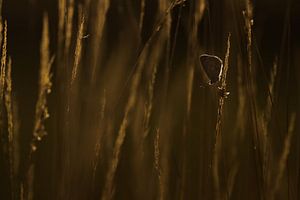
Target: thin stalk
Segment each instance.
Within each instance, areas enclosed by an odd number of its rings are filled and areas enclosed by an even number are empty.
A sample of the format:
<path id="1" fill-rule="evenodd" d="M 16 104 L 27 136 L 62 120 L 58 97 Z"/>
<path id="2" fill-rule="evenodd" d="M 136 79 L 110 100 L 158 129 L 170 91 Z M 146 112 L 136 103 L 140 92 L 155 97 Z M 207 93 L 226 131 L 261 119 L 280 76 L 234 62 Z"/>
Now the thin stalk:
<path id="1" fill-rule="evenodd" d="M 216 194 L 216 199 L 222 199 L 224 195 L 222 191 L 221 190 L 220 181 L 219 166 L 221 151 L 221 143 L 222 137 L 221 133 L 222 120 L 224 104 L 226 96 L 221 95 L 219 99 L 217 121 L 215 131 L 216 131 L 214 148 L 212 166 L 213 178 L 214 186 Z M 226 80 L 229 63 L 230 46 L 230 42 L 231 34 L 229 33 L 227 41 L 227 49 L 225 57 L 224 65 L 224 69 L 222 73 L 221 80 L 221 89 L 225 91 L 226 91 Z"/>

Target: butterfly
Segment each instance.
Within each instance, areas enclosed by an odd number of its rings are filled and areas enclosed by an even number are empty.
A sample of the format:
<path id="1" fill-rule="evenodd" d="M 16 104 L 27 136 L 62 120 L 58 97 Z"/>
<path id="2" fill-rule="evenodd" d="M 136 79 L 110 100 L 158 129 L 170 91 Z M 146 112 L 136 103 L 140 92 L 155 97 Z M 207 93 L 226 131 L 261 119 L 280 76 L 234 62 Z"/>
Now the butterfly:
<path id="1" fill-rule="evenodd" d="M 201 54 L 203 55 L 200 55 L 200 62 L 207 76 L 210 80 L 209 84 L 212 85 L 213 85 L 219 82 L 221 79 L 223 67 L 223 61 L 218 57 L 214 55 L 205 54 Z M 218 88 L 218 92 L 219 96 L 226 98 L 227 98 L 230 93 L 220 86 Z"/>
<path id="2" fill-rule="evenodd" d="M 200 62 L 206 74 L 210 81 L 209 84 L 212 85 L 220 81 L 222 73 L 223 65 L 223 61 L 218 57 L 213 55 L 205 54 L 201 54 L 199 60 L 200 58 Z"/>

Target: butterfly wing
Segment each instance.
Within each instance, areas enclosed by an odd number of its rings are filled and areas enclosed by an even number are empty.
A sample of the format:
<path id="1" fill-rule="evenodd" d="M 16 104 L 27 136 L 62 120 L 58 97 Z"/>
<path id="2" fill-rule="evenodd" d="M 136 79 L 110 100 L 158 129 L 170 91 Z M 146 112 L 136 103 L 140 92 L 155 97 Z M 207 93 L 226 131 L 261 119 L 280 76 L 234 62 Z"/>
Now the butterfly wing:
<path id="1" fill-rule="evenodd" d="M 206 74 L 210 80 L 210 84 L 213 84 L 219 81 L 220 80 L 223 66 L 222 60 L 219 57 L 211 55 L 206 54 L 202 54 L 200 57 L 200 61 Z"/>

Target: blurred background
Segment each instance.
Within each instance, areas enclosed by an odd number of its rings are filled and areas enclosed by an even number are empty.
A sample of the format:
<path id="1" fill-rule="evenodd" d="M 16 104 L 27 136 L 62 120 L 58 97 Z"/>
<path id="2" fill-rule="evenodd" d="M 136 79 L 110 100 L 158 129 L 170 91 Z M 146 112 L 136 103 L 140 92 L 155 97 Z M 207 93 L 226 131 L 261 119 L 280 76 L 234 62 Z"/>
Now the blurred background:
<path id="1" fill-rule="evenodd" d="M 7 50 L 4 46 L 4 38 L 1 45 L 2 59 L 4 50 L 12 61 L 12 93 L 13 139 L 9 140 L 9 111 L 3 95 L 1 105 L 0 199 L 300 199 L 300 131 L 299 127 L 300 69 L 300 0 L 262 0 L 258 1 L 236 0 L 121 0 L 2 0 L 2 36 L 5 36 L 4 25 L 7 20 Z M 210 86 L 205 73 L 199 61 L 199 56 L 204 53 L 218 56 L 225 62 L 228 34 L 231 34 L 226 88 L 230 93 L 218 118 L 220 99 L 217 86 Z M 40 79 L 49 75 L 40 73 L 45 53 L 53 59 L 44 60 L 50 65 L 52 87 L 42 108 L 48 110 L 49 118 L 37 112 L 43 88 Z M 40 123 L 48 133 L 37 138 L 35 126 Z M 216 123 L 221 120 L 220 143 L 216 142 Z M 48 52 L 39 49 L 45 38 L 49 38 Z"/>

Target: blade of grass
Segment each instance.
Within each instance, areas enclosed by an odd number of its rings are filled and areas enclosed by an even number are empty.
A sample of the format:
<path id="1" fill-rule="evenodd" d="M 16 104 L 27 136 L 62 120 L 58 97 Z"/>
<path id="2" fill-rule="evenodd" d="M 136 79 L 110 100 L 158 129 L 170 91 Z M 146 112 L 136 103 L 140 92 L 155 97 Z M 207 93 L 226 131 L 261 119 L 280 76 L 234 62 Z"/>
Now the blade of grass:
<path id="1" fill-rule="evenodd" d="M 15 172 L 14 167 L 15 169 L 14 160 L 14 129 L 13 116 L 12 97 L 12 83 L 11 74 L 12 62 L 10 58 L 9 57 L 7 65 L 6 82 L 5 101 L 6 112 L 7 114 L 8 134 L 8 147 L 9 165 L 10 175 L 11 195 L 12 199 L 16 198 L 15 197 L 16 192 L 15 187 Z"/>
<path id="2" fill-rule="evenodd" d="M 97 71 L 99 66 L 98 66 L 100 50 L 102 35 L 103 37 L 103 32 L 107 14 L 107 12 L 110 6 L 110 0 L 99 0 L 97 3 L 97 9 L 96 13 L 95 22 L 96 26 L 94 27 L 93 34 L 93 43 L 91 55 L 91 72 L 90 70 L 91 76 L 90 75 L 92 83 L 94 81 L 95 81 Z"/>
<path id="3" fill-rule="evenodd" d="M 157 129 L 156 134 L 156 136 L 154 142 L 154 160 L 155 158 L 154 166 L 157 173 L 158 181 L 158 185 L 159 195 L 158 199 L 161 200 L 165 199 L 164 198 L 164 194 L 165 190 L 164 191 L 164 186 L 162 178 L 162 171 L 160 161 L 160 134 L 159 129 Z"/>
<path id="4" fill-rule="evenodd" d="M 244 22 L 246 27 L 247 45 L 247 70 L 245 70 L 246 86 L 246 90 L 249 103 L 250 107 L 250 111 L 251 119 L 253 130 L 252 142 L 256 176 L 257 182 L 257 188 L 258 194 L 261 199 L 264 199 L 266 194 L 265 192 L 264 185 L 263 165 L 261 149 L 261 138 L 260 131 L 258 125 L 257 107 L 256 103 L 255 73 L 255 69 L 253 66 L 252 44 L 252 40 L 253 34 L 252 36 L 253 16 L 253 8 L 252 4 L 250 0 L 245 0 L 246 9 L 247 10 L 243 11 L 244 17 Z"/>
<path id="5" fill-rule="evenodd" d="M 84 33 L 85 19 L 85 18 L 83 15 L 82 10 L 79 10 L 81 17 L 79 15 L 79 21 L 77 37 L 76 41 L 75 54 L 74 62 L 72 70 L 71 85 L 72 86 L 78 75 L 79 62 L 80 62 L 82 54 L 82 41 Z"/>
<path id="6" fill-rule="evenodd" d="M 278 170 L 276 174 L 276 176 L 274 180 L 274 184 L 269 197 L 270 197 L 270 200 L 274 199 L 276 194 L 280 188 L 281 183 L 283 175 L 287 165 L 287 161 L 289 156 L 291 146 L 291 142 L 295 127 L 296 118 L 296 114 L 295 113 L 291 116 L 290 120 L 287 134 L 284 140 L 282 151 L 278 164 Z"/>
<path id="7" fill-rule="evenodd" d="M 225 100 L 225 96 L 220 96 L 219 100 L 218 111 L 216 127 L 215 132 L 216 130 L 215 141 L 215 142 L 213 154 L 212 169 L 214 186 L 215 190 L 216 199 L 223 199 L 225 194 L 224 193 L 221 189 L 220 181 L 219 166 L 221 151 L 221 139 L 222 141 L 221 128 L 222 123 L 223 109 Z M 230 46 L 230 42 L 231 34 L 228 35 L 227 43 L 227 47 L 224 64 L 224 69 L 222 73 L 221 80 L 221 86 L 222 90 L 226 91 L 226 80 L 229 63 Z"/>
<path id="8" fill-rule="evenodd" d="M 6 67 L 7 61 L 7 23 L 5 20 L 4 25 L 4 35 L 2 47 L 1 65 L 0 78 L 0 97 L 1 105 L 3 105 L 3 100 L 5 84 Z M 0 114 L 2 115 L 3 113 L 1 112 Z M 2 109 L 1 110 L 2 112 Z"/>
<path id="9" fill-rule="evenodd" d="M 38 148 L 37 146 L 40 141 L 47 135 L 46 129 L 44 124 L 46 119 L 49 118 L 49 114 L 47 104 L 47 95 L 51 92 L 51 88 L 52 84 L 51 79 L 52 76 L 50 70 L 54 58 L 50 59 L 50 51 L 49 47 L 50 43 L 49 36 L 49 23 L 47 14 L 45 14 L 43 20 L 43 27 L 41 44 L 40 49 L 40 65 L 39 84 L 39 88 L 38 97 L 36 105 L 35 118 L 34 124 L 33 135 L 30 145 L 29 155 L 28 156 L 28 165 L 26 169 L 26 184 L 27 184 L 25 188 L 24 195 L 26 195 L 26 199 L 33 199 L 33 185 L 35 169 L 35 165 L 33 161 L 33 157 Z"/>
<path id="10" fill-rule="evenodd" d="M 68 56 L 70 49 L 71 42 L 72 36 L 73 21 L 74 11 L 74 0 L 69 0 L 68 5 L 67 11 L 67 15 L 65 23 L 66 23 L 65 28 L 65 56 L 69 57 Z"/>

